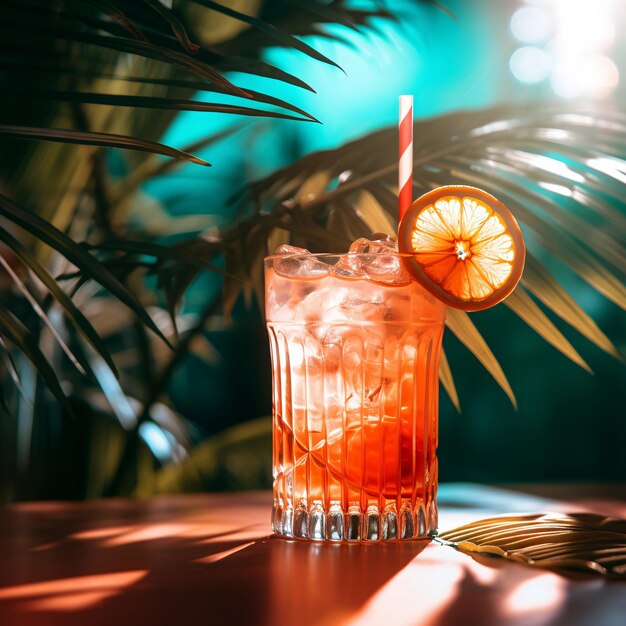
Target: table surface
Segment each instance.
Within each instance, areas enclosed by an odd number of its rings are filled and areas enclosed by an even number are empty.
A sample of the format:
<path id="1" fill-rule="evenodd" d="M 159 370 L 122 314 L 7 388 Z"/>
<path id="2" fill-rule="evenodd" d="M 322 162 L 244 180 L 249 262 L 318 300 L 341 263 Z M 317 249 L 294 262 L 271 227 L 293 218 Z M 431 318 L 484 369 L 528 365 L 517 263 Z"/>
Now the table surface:
<path id="1" fill-rule="evenodd" d="M 494 559 L 481 563 L 448 547 L 426 542 L 339 545 L 290 541 L 270 536 L 269 518 L 271 495 L 266 492 L 249 493 L 182 495 L 138 501 L 120 499 L 82 503 L 50 502 L 25 503 L 0 509 L 0 624 L 7 626 L 166 624 L 208 624 L 356 626 L 385 624 L 389 626 L 420 625 L 542 626 L 556 624 L 568 626 L 624 626 L 626 622 L 626 583 L 589 576 L 567 577 Z M 440 487 L 440 526 L 443 530 L 497 513 L 524 512 L 591 512 L 626 517 L 626 485 L 574 485 L 498 488 L 467 484 L 448 484 Z"/>

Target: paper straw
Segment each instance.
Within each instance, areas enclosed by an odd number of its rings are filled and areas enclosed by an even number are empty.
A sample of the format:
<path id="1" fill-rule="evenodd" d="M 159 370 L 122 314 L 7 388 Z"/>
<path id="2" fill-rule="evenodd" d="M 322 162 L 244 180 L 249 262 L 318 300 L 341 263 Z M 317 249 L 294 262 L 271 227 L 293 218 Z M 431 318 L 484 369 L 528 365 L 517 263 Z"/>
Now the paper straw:
<path id="1" fill-rule="evenodd" d="M 399 198 L 399 205 L 398 210 L 399 220 L 401 220 L 412 201 L 413 145 L 413 96 L 409 95 L 401 95 L 399 98 L 399 159 L 398 176 Z"/>

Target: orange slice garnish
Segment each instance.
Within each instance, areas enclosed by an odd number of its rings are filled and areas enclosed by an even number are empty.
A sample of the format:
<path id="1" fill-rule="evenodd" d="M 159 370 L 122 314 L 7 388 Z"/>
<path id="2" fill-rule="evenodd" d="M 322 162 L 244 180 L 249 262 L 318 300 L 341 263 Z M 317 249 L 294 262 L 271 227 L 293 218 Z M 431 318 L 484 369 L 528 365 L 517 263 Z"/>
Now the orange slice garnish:
<path id="1" fill-rule="evenodd" d="M 398 236 L 399 251 L 411 254 L 404 259 L 407 268 L 419 283 L 448 306 L 469 311 L 486 309 L 500 302 L 512 292 L 521 277 L 525 259 L 525 246 L 519 225 L 508 208 L 487 192 L 470 186 L 452 185 L 435 189 L 418 198 L 408 209 L 400 224 Z"/>

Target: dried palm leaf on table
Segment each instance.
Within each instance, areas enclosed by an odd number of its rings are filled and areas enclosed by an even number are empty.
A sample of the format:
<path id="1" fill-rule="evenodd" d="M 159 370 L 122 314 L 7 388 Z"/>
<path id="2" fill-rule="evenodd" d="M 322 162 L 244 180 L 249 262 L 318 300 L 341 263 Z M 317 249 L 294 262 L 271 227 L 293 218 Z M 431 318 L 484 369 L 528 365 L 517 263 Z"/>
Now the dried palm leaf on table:
<path id="1" fill-rule="evenodd" d="M 496 557 L 534 567 L 562 572 L 577 571 L 626 578 L 626 520 L 585 513 L 570 514 L 552 513 L 533 514 L 495 517 L 474 522 L 437 535 L 436 541 L 478 558 L 482 556 Z"/>

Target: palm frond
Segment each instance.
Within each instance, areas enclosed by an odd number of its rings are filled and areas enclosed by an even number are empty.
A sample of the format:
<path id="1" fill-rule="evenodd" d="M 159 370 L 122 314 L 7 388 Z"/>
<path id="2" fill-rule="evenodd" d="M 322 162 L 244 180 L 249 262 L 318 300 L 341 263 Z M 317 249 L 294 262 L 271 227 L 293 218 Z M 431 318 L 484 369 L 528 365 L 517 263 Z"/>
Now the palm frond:
<path id="1" fill-rule="evenodd" d="M 141 321 L 161 338 L 165 343 L 169 344 L 168 340 L 161 332 L 144 308 L 124 285 L 87 251 L 82 247 L 46 221 L 34 214 L 21 208 L 9 199 L 0 195 L 0 215 L 27 231 L 60 253 L 69 261 L 80 267 L 82 272 L 92 280 L 96 281 L 132 310 Z"/>
<path id="2" fill-rule="evenodd" d="M 591 373 L 591 368 L 533 300 L 523 287 L 518 287 L 505 301 L 505 305 L 507 306 L 537 333 L 562 353 L 575 363 L 587 371 Z"/>
<path id="3" fill-rule="evenodd" d="M 436 541 L 455 548 L 479 560 L 483 557 L 496 557 L 533 567 L 561 572 L 575 571 L 622 578 L 626 575 L 626 520 L 591 514 L 539 514 L 503 516 L 479 520 L 458 528 L 443 532 Z"/>
<path id="4" fill-rule="evenodd" d="M 205 166 L 211 165 L 204 160 L 182 151 L 154 142 L 116 134 L 65 129 L 4 125 L 0 125 L 0 135 L 24 139 L 97 146 L 114 147 L 158 154 Z"/>
<path id="5" fill-rule="evenodd" d="M 22 295 L 32 311 L 43 323 L 59 346 L 79 372 L 83 375 L 90 371 L 90 367 L 85 361 L 80 353 L 74 353 L 61 336 L 53 323 L 33 294 L 11 267 L 2 255 L 0 255 L 0 264 L 16 286 L 18 291 Z"/>
<path id="6" fill-rule="evenodd" d="M 515 408 L 517 408 L 517 402 L 512 389 L 498 361 L 482 336 L 471 320 L 469 315 L 463 311 L 452 309 L 448 309 L 446 315 L 446 324 L 455 336 L 468 348 L 491 375 L 505 393 Z"/>
<path id="7" fill-rule="evenodd" d="M 108 367 L 113 371 L 114 375 L 118 375 L 116 367 L 109 351 L 100 337 L 91 324 L 44 266 L 30 250 L 3 228 L 0 228 L 0 240 L 15 254 L 18 259 L 38 277 L 62 308 L 65 314 L 75 327 L 88 342 L 104 360 Z M 0 262 L 4 260 L 0 255 Z"/>
<path id="8" fill-rule="evenodd" d="M 459 399 L 447 356 L 443 348 L 441 352 L 439 371 L 439 379 L 457 412 L 461 412 Z"/>
<path id="9" fill-rule="evenodd" d="M 592 319 L 573 299 L 540 262 L 531 255 L 527 253 L 525 268 L 522 283 L 528 290 L 546 306 L 598 347 L 619 360 L 623 360 L 621 356 L 613 344 Z"/>
<path id="10" fill-rule="evenodd" d="M 63 102 L 76 102 L 84 104 L 109 105 L 119 107 L 146 108 L 164 109 L 176 111 L 193 111 L 219 113 L 224 113 L 243 116 L 275 118 L 308 122 L 312 121 L 310 117 L 295 116 L 274 111 L 264 110 L 228 104 L 173 98 L 166 98 L 150 96 L 123 95 L 78 91 L 66 91 L 27 89 L 0 89 L 0 95 L 6 98 L 27 99 L 32 98 Z"/>
<path id="11" fill-rule="evenodd" d="M 382 13 L 378 9 L 348 10 L 342 0 L 329 7 L 315 1 L 310 4 L 310 11 L 302 11 L 298 3 L 285 3 L 279 19 L 271 20 L 264 17 L 265 3 L 261 3 L 256 13 L 248 14 L 211 0 L 189 0 L 170 8 L 158 0 L 135 2 L 124 0 L 73 0 L 52 6 L 44 0 L 8 0 L 0 25 L 2 55 L 8 74 L 3 91 L 4 96 L 26 102 L 70 103 L 116 107 L 148 107 L 171 110 L 189 110 L 238 115 L 270 117 L 304 121 L 318 121 L 299 108 L 264 93 L 244 91 L 225 76 L 227 72 L 241 72 L 285 82 L 308 90 L 314 90 L 302 80 L 259 59 L 262 50 L 273 45 L 280 45 L 301 52 L 313 60 L 339 67 L 336 63 L 280 25 L 299 24 L 300 34 L 319 33 L 319 22 L 352 25 Z M 213 24 L 216 12 L 243 25 L 243 32 L 218 46 L 192 41 L 189 19 L 195 28 Z M 87 144 L 130 147 L 131 137 L 87 136 L 90 131 L 105 132 L 108 128 L 57 129 L 57 137 L 47 138 Z M 137 89 L 143 84 L 147 89 L 160 84 L 166 92 L 157 95 L 140 90 L 127 94 L 94 91 L 90 88 L 100 76 L 109 74 L 109 78 L 135 82 Z M 292 112 L 287 113 L 228 103 L 210 103 L 191 100 L 191 95 L 197 90 L 210 91 L 280 107 Z M 142 67 L 145 75 L 129 76 L 123 68 L 128 59 L 146 60 L 171 70 L 166 78 L 152 75 L 149 64 Z M 201 163 L 169 148 L 134 138 L 134 149 L 154 152 Z M 29 73 L 46 71 L 45 85 L 24 87 Z M 31 138 L 45 138 L 45 133 L 32 130 Z M 255 31 L 254 46 L 249 44 L 249 31 Z M 25 137 L 14 129 L 12 134 L 17 137 Z M 59 89 L 58 85 L 67 86 L 69 80 L 70 89 Z M 11 120 L 3 120 L 8 128 Z"/>
<path id="12" fill-rule="evenodd" d="M 62 388 L 57 374 L 52 366 L 41 350 L 35 338 L 18 318 L 5 308 L 0 307 L 0 330 L 3 337 L 19 349 L 31 362 L 35 367 L 50 391 L 68 415 L 73 415 L 73 410 Z"/>
<path id="13" fill-rule="evenodd" d="M 595 289 L 622 308 L 626 308 L 626 287 L 622 279 L 626 271 L 623 231 L 625 202 L 626 162 L 620 156 L 626 149 L 626 116 L 616 112 L 591 112 L 585 109 L 563 112 L 542 104 L 513 109 L 499 107 L 478 111 L 465 111 L 415 123 L 414 196 L 442 184 L 468 184 L 487 189 L 511 208 L 528 234 L 530 252 L 523 284 L 537 299 L 599 348 L 621 360 L 620 354 L 607 336 L 536 259 L 549 252 Z M 278 227 L 291 234 L 292 242 L 315 251 L 345 249 L 345 241 L 379 230 L 395 231 L 396 199 L 396 129 L 380 130 L 336 149 L 313 153 L 253 184 L 243 203 L 252 216 L 236 226 L 240 233 L 260 226 L 268 238 Z M 535 331 L 581 367 L 589 369 L 584 360 L 528 294 L 521 290 L 508 303 L 509 308 Z M 501 367 L 468 317 L 451 311 L 447 323 L 487 368 L 514 403 L 514 395 Z M 222 238 L 225 246 L 232 233 L 224 232 Z"/>
<path id="14" fill-rule="evenodd" d="M 304 42 L 290 34 L 284 32 L 270 23 L 258 18 L 240 12 L 227 7 L 211 0 L 191 0 L 195 3 L 213 11 L 219 12 L 227 16 L 241 21 L 252 26 L 282 45 L 300 51 L 314 59 L 341 69 L 339 65 Z"/>
<path id="15" fill-rule="evenodd" d="M 4 339 L 0 335 L 0 359 L 5 369 L 8 373 L 14 386 L 18 391 L 23 399 L 32 404 L 32 399 L 28 397 L 22 385 L 20 375 L 10 350 Z M 0 384 L 0 391 L 3 395 L 0 401 L 4 409 L 8 412 L 8 408 L 6 404 L 6 399 L 4 393 L 4 386 Z"/>

